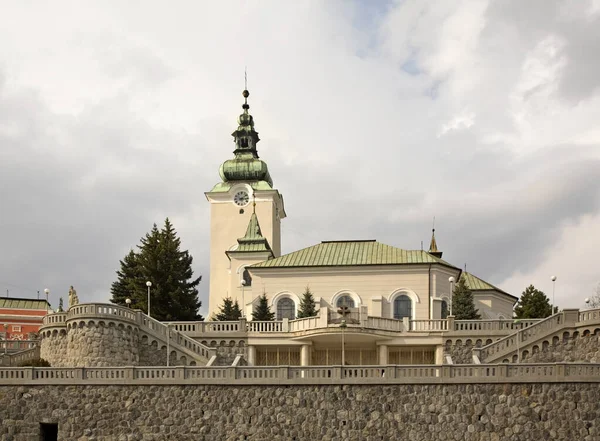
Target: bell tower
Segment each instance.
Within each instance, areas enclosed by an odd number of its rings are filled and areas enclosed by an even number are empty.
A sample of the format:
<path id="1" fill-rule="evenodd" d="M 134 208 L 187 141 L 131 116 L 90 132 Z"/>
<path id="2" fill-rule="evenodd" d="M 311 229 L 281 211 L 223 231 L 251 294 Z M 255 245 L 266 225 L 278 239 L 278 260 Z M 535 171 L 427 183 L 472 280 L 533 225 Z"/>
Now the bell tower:
<path id="1" fill-rule="evenodd" d="M 235 144 L 234 157 L 224 162 L 220 167 L 219 173 L 221 181 L 205 194 L 210 206 L 210 267 L 209 318 L 217 311 L 224 298 L 230 297 L 242 307 L 244 290 L 242 282 L 245 266 L 265 259 L 264 253 L 257 254 L 254 260 L 251 254 L 246 253 L 243 266 L 235 259 L 230 259 L 228 252 L 236 251 L 239 246 L 238 238 L 243 237 L 253 216 L 259 218 L 262 235 L 270 245 L 273 257 L 278 257 L 281 253 L 280 222 L 286 215 L 282 196 L 274 186 L 266 163 L 259 158 L 256 146 L 260 140 L 254 125 L 253 117 L 249 114 L 248 90 L 244 90 L 242 94 L 244 98 L 243 111 L 238 118 L 238 127 L 232 134 Z"/>

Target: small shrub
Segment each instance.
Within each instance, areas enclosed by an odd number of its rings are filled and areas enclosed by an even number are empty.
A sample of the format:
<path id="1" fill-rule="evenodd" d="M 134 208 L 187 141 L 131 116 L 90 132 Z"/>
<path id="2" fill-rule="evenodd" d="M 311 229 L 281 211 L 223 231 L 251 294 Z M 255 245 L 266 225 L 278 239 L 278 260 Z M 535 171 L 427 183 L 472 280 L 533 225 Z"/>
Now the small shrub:
<path id="1" fill-rule="evenodd" d="M 38 359 L 34 359 L 23 362 L 20 366 L 23 367 L 51 367 L 50 363 L 46 360 L 42 358 L 36 358 Z"/>

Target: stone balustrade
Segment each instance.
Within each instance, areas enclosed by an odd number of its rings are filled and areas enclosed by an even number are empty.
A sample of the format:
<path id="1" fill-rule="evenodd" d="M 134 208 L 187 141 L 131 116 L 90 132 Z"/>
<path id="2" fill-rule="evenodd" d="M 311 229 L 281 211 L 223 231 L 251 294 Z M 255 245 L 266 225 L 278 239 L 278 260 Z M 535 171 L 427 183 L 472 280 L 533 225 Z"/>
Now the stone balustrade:
<path id="1" fill-rule="evenodd" d="M 66 322 L 67 314 L 66 312 L 59 312 L 55 313 L 49 314 L 43 317 L 42 322 L 42 326 L 62 325 Z"/>
<path id="2" fill-rule="evenodd" d="M 347 327 L 362 327 L 370 329 L 393 332 L 419 332 L 438 333 L 448 336 L 491 336 L 502 337 L 516 330 L 524 329 L 533 325 L 540 321 L 539 319 L 517 320 L 456 320 L 452 319 L 416 320 L 386 318 L 382 317 L 367 316 L 366 320 L 362 321 L 358 319 L 347 323 Z M 313 317 L 293 320 L 284 320 L 264 322 L 248 321 L 242 319 L 238 321 L 218 322 L 170 322 L 171 327 L 191 337 L 217 337 L 229 334 L 237 334 L 242 337 L 249 333 L 294 333 L 327 328 L 339 328 L 339 319 L 334 322 L 328 321 L 327 314 Z"/>
<path id="3" fill-rule="evenodd" d="M 490 361 L 501 361 L 504 359 L 509 359 L 513 355 L 531 345 L 536 343 L 557 333 L 568 327 L 584 327 L 588 325 L 600 325 L 600 308 L 592 310 L 582 311 L 574 309 L 566 309 L 551 316 L 533 323 L 530 323 L 526 326 L 509 335 L 481 348 L 474 349 L 475 354 L 482 360 Z"/>
<path id="4" fill-rule="evenodd" d="M 73 306 L 66 312 L 50 314 L 44 317 L 40 332 L 42 339 L 42 356 L 49 359 L 52 364 L 80 366 L 95 365 L 99 366 L 136 364 L 142 360 L 140 331 L 152 340 L 161 344 L 152 349 L 154 358 L 160 357 L 161 345 L 170 346 L 169 353 L 174 350 L 178 358 L 206 363 L 216 354 L 216 349 L 206 346 L 200 342 L 146 315 L 142 311 L 111 304 L 87 303 Z M 146 355 L 150 356 L 148 351 L 144 350 Z M 66 338 L 68 332 L 71 338 Z M 185 326 L 191 327 L 194 323 Z"/>
<path id="5" fill-rule="evenodd" d="M 542 320 L 540 319 L 524 319 L 520 320 L 514 319 L 509 320 L 456 320 L 454 323 L 454 331 L 461 332 L 465 331 L 469 333 L 477 332 L 502 331 L 514 331 L 526 328 Z"/>
<path id="6" fill-rule="evenodd" d="M 39 343 L 38 340 L 0 340 L 0 353 L 5 352 L 13 352 L 22 351 L 36 347 Z"/>
<path id="7" fill-rule="evenodd" d="M 447 331 L 448 327 L 448 321 L 444 319 L 440 319 L 436 320 L 410 320 L 410 331 L 421 332 L 433 332 Z"/>
<path id="8" fill-rule="evenodd" d="M 528 383 L 579 382 L 600 383 L 600 364 L 580 363 L 552 363 L 538 364 L 442 365 L 394 365 L 372 366 L 317 366 L 299 367 L 295 366 L 255 367 L 242 366 L 234 367 L 104 367 L 82 368 L 0 368 L 0 385 L 49 384 L 89 385 L 100 384 L 221 384 L 225 382 L 230 385 L 235 384 L 413 384 L 492 383 Z"/>

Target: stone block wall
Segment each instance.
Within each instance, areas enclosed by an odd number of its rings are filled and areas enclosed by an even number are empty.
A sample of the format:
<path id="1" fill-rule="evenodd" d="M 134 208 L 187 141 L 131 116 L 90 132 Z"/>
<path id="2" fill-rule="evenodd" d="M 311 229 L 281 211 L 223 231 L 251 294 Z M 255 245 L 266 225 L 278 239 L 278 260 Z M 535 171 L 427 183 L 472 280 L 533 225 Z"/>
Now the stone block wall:
<path id="1" fill-rule="evenodd" d="M 534 384 L 412 385 L 276 386 L 211 386 L 201 385 L 167 386 L 138 385 L 90 386 L 0 386 L 0 441 L 29 441 L 39 439 L 40 423 L 58 423 L 59 439 L 78 441 L 106 440 L 143 441 L 186 440 L 203 441 L 232 441 L 236 440 L 273 441 L 315 440 L 330 441 L 377 441 L 400 440 L 426 441 L 455 440 L 478 441 L 528 441 L 534 439 L 593 441 L 600 439 L 600 392 L 597 384 L 575 383 Z"/>
<path id="2" fill-rule="evenodd" d="M 40 345 L 40 357 L 48 361 L 52 366 L 61 367 L 65 366 L 67 350 L 67 337 L 66 330 L 62 329 L 58 331 L 51 332 L 52 336 L 48 337 L 44 344 Z"/>
<path id="3" fill-rule="evenodd" d="M 473 348 L 478 348 L 493 341 L 489 339 L 484 340 L 480 339 L 454 339 L 452 340 L 447 340 L 444 349 L 444 364 L 447 364 L 446 355 L 451 356 L 453 364 L 473 364 Z"/>

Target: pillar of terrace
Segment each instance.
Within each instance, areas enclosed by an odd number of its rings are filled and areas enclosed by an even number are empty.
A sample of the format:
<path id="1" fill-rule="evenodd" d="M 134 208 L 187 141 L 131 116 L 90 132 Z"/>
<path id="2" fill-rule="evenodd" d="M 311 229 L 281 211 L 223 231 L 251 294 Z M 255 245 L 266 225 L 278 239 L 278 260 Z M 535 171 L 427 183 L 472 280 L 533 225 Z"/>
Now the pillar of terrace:
<path id="1" fill-rule="evenodd" d="M 386 345 L 379 345 L 379 365 L 387 365 L 389 361 L 388 352 L 388 346 Z"/>
<path id="2" fill-rule="evenodd" d="M 256 364 L 256 346 L 250 344 L 247 348 L 247 359 L 248 365 L 253 366 Z"/>
<path id="3" fill-rule="evenodd" d="M 301 366 L 310 366 L 311 364 L 310 349 L 310 345 L 306 344 L 305 344 L 301 346 L 301 350 L 300 357 Z"/>
<path id="4" fill-rule="evenodd" d="M 440 365 L 444 364 L 444 349 L 443 345 L 437 345 L 435 351 L 435 363 L 436 365 Z"/>

